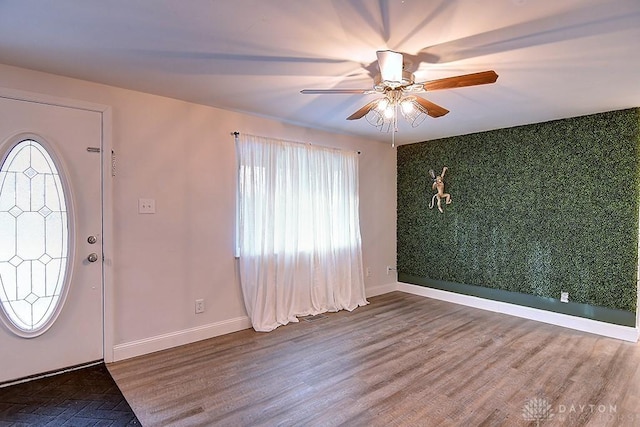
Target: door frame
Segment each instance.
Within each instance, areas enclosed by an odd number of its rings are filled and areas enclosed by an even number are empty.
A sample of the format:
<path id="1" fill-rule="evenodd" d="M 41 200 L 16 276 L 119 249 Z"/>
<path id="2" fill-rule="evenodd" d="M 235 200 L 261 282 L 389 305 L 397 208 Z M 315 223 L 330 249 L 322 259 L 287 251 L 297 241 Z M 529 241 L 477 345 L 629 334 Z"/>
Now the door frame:
<path id="1" fill-rule="evenodd" d="M 102 243 L 103 247 L 102 278 L 103 317 L 102 321 L 103 327 L 103 358 L 106 363 L 113 362 L 115 306 L 114 304 L 113 269 L 113 178 L 115 174 L 115 160 L 112 142 L 112 110 L 111 106 L 73 99 L 3 87 L 0 87 L 0 97 L 9 99 L 26 101 L 49 105 L 85 110 L 99 113 L 101 117 L 101 136 L 102 140 L 101 155 L 102 215 Z"/>

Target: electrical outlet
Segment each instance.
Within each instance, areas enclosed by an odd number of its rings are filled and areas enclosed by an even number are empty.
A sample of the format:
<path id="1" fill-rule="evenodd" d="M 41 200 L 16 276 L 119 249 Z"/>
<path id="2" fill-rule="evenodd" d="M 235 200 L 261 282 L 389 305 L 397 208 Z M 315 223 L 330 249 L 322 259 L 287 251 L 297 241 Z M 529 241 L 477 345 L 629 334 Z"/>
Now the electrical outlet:
<path id="1" fill-rule="evenodd" d="M 138 213 L 141 214 L 154 214 L 155 212 L 155 199 L 141 198 L 138 201 Z"/>
<path id="2" fill-rule="evenodd" d="M 562 291 L 561 294 L 560 301 L 564 303 L 568 303 L 569 301 L 569 293 L 567 292 Z"/>
<path id="3" fill-rule="evenodd" d="M 205 303 L 204 299 L 197 299 L 195 302 L 195 313 L 198 314 L 203 313 L 205 310 Z"/>

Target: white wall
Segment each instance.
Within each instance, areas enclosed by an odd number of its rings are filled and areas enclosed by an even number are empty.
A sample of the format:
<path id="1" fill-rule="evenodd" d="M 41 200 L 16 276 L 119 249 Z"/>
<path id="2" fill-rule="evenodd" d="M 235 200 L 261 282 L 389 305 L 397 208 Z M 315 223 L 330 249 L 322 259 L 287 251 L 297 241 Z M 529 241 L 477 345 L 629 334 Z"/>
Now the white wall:
<path id="1" fill-rule="evenodd" d="M 28 91 L 112 106 L 113 145 L 117 158 L 117 174 L 113 183 L 114 216 L 113 269 L 114 285 L 113 342 L 118 359 L 202 338 L 246 326 L 246 315 L 237 278 L 234 254 L 234 194 L 235 188 L 233 131 L 360 150 L 360 203 L 364 266 L 371 268 L 371 276 L 365 279 L 368 295 L 376 294 L 396 285 L 395 273 L 386 275 L 386 265 L 395 266 L 396 250 L 395 222 L 396 218 L 396 152 L 387 144 L 297 127 L 266 119 L 123 89 L 8 66 L 0 65 L 0 87 Z M 138 215 L 137 198 L 155 198 L 157 214 L 153 215 Z M 194 300 L 203 297 L 206 302 L 206 313 L 194 315 Z M 109 361 L 111 349 L 104 355 Z"/>

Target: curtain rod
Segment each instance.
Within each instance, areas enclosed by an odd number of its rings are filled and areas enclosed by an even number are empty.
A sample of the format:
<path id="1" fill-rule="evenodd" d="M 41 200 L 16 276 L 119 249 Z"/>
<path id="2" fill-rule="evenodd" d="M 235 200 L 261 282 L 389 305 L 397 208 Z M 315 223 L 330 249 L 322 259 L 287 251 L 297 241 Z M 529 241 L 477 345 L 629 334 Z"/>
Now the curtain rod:
<path id="1" fill-rule="evenodd" d="M 312 145 L 323 148 L 339 150 L 340 151 L 351 151 L 349 150 L 344 150 L 340 148 L 335 147 L 323 146 L 310 143 L 297 141 L 280 139 L 282 141 L 299 144 Z M 235 131 L 231 132 L 231 133 L 236 139 L 239 137 L 240 133 L 241 132 Z M 356 151 L 357 154 L 360 155 L 362 151 Z M 276 138 L 264 137 L 263 138 L 271 139 L 275 139 Z"/>

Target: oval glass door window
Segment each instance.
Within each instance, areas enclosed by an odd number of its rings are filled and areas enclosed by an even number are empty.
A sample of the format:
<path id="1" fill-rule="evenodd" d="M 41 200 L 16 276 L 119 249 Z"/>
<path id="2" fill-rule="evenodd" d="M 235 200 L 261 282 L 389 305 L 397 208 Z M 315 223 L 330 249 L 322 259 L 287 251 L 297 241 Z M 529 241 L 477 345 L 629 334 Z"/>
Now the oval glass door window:
<path id="1" fill-rule="evenodd" d="M 54 321 L 61 308 L 66 292 L 66 284 L 70 269 L 69 243 L 70 235 L 68 204 L 59 167 L 44 145 L 33 139 L 21 139 L 7 152 L 0 167 L 0 252 L 0 315 L 6 325 L 20 336 L 33 337 L 44 333 Z"/>

